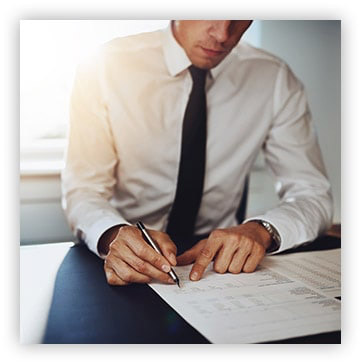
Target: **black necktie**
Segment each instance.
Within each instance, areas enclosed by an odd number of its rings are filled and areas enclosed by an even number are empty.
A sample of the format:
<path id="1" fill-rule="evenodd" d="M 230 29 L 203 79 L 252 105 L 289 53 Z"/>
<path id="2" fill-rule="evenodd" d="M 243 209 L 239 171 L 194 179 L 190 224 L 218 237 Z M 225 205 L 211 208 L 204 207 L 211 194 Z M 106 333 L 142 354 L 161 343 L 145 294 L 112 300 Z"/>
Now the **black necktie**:
<path id="1" fill-rule="evenodd" d="M 189 69 L 193 82 L 192 90 L 189 99 L 185 112 L 183 124 L 181 155 L 178 177 L 177 188 L 175 198 L 169 218 L 167 229 L 167 233 L 172 237 L 179 237 L 184 238 L 191 237 L 194 233 L 195 222 L 199 209 L 203 191 L 205 169 L 206 145 L 206 100 L 205 89 L 206 71 L 190 65 Z"/>

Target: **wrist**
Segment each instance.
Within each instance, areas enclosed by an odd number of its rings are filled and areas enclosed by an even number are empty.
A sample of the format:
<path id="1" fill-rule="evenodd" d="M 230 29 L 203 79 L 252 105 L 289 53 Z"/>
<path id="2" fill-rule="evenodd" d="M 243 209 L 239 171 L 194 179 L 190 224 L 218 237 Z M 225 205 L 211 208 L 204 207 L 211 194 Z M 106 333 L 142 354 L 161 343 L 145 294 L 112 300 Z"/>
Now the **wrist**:
<path id="1" fill-rule="evenodd" d="M 113 240 L 115 240 L 120 228 L 126 224 L 121 224 L 112 227 L 107 230 L 103 233 L 99 239 L 97 247 L 98 251 L 100 255 L 106 255 L 108 254 L 110 245 Z"/>
<path id="2" fill-rule="evenodd" d="M 265 246 L 267 253 L 272 252 L 278 249 L 281 241 L 280 236 L 277 230 L 273 225 L 266 221 L 262 220 L 250 220 L 249 223 L 251 222 L 256 224 L 260 227 L 261 227 L 262 236 L 263 236 L 265 240 L 264 248 Z"/>
<path id="3" fill-rule="evenodd" d="M 271 244 L 272 240 L 272 238 L 268 231 L 261 225 L 259 224 L 255 221 L 249 221 L 245 224 L 251 226 L 253 226 L 252 227 L 256 233 L 256 240 L 263 245 L 266 250 L 268 249 Z"/>

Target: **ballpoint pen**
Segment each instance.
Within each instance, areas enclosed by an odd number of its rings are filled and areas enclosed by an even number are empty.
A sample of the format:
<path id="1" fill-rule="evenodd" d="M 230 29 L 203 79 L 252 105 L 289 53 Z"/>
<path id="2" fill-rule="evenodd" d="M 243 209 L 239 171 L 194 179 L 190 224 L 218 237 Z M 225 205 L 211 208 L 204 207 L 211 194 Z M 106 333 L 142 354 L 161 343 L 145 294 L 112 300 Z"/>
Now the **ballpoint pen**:
<path id="1" fill-rule="evenodd" d="M 151 245 L 154 250 L 158 253 L 162 255 L 162 254 L 159 248 L 155 242 L 154 242 L 144 225 L 140 220 L 136 225 L 142 233 L 144 238 L 147 243 Z M 173 280 L 178 286 L 180 289 L 180 281 L 176 274 L 172 268 L 170 268 L 170 270 L 168 273 Z"/>

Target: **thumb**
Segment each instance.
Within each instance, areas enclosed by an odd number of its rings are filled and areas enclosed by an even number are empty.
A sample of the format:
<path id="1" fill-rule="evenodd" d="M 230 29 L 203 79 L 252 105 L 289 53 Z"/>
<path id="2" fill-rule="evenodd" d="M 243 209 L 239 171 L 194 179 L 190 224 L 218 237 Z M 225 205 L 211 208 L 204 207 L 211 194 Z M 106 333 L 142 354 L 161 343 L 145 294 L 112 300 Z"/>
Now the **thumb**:
<path id="1" fill-rule="evenodd" d="M 197 243 L 194 246 L 177 257 L 177 265 L 181 266 L 182 265 L 187 265 L 193 263 L 196 259 L 199 254 L 206 243 L 207 239 L 202 239 L 204 240 L 201 240 Z"/>

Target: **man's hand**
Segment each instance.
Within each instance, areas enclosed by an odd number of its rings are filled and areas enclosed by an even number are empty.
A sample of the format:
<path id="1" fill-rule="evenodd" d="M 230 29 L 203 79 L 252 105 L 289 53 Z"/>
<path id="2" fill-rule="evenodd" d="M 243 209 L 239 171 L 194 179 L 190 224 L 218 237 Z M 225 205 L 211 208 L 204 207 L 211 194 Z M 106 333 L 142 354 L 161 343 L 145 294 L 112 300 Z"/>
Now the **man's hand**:
<path id="1" fill-rule="evenodd" d="M 242 271 L 248 273 L 254 271 L 265 255 L 266 249 L 271 245 L 271 237 L 265 228 L 258 224 L 250 221 L 250 222 L 230 228 L 214 230 L 207 239 L 202 240 L 177 258 L 178 265 L 186 265 L 195 262 L 190 273 L 190 279 L 196 281 L 201 278 L 206 268 L 214 258 L 214 270 L 219 273 L 230 272 L 236 274 Z"/>
<path id="2" fill-rule="evenodd" d="M 101 241 L 101 246 L 106 247 L 105 250 L 106 255 L 104 264 L 104 268 L 107 280 L 110 285 L 126 285 L 133 282 L 140 283 L 149 283 L 152 279 L 156 279 L 166 283 L 174 283 L 167 273 L 170 269 L 171 265 L 176 265 L 176 256 L 177 248 L 166 233 L 152 230 L 148 230 L 154 240 L 158 245 L 163 255 L 158 254 L 154 249 L 145 242 L 139 229 L 132 226 L 123 226 L 111 231 L 108 235 L 112 241 L 109 245 Z"/>

